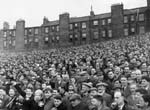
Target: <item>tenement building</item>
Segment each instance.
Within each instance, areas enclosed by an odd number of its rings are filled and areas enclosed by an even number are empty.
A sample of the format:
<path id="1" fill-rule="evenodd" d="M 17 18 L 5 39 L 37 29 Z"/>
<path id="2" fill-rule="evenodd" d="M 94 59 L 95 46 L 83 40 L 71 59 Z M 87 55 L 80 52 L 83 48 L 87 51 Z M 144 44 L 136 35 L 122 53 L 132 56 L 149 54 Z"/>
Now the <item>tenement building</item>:
<path id="1" fill-rule="evenodd" d="M 0 32 L 0 49 L 3 50 L 14 50 L 35 49 L 33 48 L 39 49 L 60 47 L 64 47 L 87 44 L 92 43 L 100 42 L 100 41 L 112 39 L 117 38 L 124 37 L 137 34 L 142 34 L 146 32 L 150 32 L 150 0 L 147 0 L 147 5 L 148 6 L 131 9 L 124 9 L 123 4 L 115 4 L 111 6 L 111 12 L 102 14 L 95 15 L 93 10 L 91 9 L 90 15 L 89 16 L 79 17 L 70 17 L 69 13 L 64 13 L 59 15 L 59 20 L 54 21 L 50 21 L 45 17 L 44 17 L 42 25 L 37 27 L 25 27 L 25 21 L 23 20 L 17 20 L 15 28 L 9 30 L 9 25 L 6 21 L 3 25 L 3 29 Z"/>

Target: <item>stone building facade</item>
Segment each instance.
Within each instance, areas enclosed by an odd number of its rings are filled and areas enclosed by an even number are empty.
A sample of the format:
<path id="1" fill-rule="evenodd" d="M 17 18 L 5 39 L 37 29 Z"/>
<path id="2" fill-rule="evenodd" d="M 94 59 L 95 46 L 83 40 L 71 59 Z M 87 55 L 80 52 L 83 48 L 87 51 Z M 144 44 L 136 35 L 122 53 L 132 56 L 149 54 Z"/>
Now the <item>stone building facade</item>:
<path id="1" fill-rule="evenodd" d="M 59 20 L 54 21 L 50 21 L 45 17 L 44 16 L 43 23 L 41 26 L 33 27 L 25 27 L 25 21 L 23 20 L 18 20 L 16 23 L 16 27 L 13 29 L 9 29 L 9 25 L 6 21 L 4 24 L 4 28 L 0 31 L 0 49 L 3 50 L 14 50 L 35 49 L 44 49 L 62 47 L 74 46 L 93 43 L 99 42 L 105 40 L 123 37 L 129 36 L 131 35 L 142 34 L 146 32 L 150 32 L 150 0 L 147 0 L 147 6 L 143 7 L 140 7 L 132 9 L 124 9 L 123 4 L 113 4 L 111 7 L 111 12 L 109 13 L 95 15 L 92 9 L 89 16 L 77 17 L 70 17 L 69 13 L 64 13 L 59 15 Z"/>

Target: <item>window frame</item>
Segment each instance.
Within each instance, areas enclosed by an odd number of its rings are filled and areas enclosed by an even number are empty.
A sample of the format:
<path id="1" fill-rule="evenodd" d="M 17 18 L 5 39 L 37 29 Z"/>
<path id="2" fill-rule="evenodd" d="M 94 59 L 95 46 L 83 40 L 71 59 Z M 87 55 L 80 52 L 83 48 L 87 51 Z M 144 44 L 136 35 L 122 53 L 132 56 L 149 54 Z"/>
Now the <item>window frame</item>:
<path id="1" fill-rule="evenodd" d="M 87 27 L 87 23 L 86 22 L 82 22 L 81 27 L 83 28 L 81 29 L 86 29 Z"/>

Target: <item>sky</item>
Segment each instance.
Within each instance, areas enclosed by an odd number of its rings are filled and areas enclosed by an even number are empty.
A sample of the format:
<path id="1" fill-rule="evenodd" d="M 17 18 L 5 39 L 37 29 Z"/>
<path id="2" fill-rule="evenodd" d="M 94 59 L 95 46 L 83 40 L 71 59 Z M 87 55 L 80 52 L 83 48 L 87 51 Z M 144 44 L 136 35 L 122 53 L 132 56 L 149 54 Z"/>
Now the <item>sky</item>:
<path id="1" fill-rule="evenodd" d="M 0 0 L 0 30 L 3 26 L 3 22 L 5 21 L 9 22 L 11 29 L 15 25 L 17 20 L 22 19 L 26 21 L 26 27 L 39 26 L 42 24 L 44 16 L 45 16 L 51 21 L 60 19 L 59 18 L 59 14 L 61 14 L 67 12 L 70 14 L 70 17 L 75 17 L 86 16 L 90 14 L 91 4 L 95 13 L 96 14 L 100 14 L 111 11 L 111 5 L 114 4 L 119 3 L 123 3 L 125 9 L 129 9 L 131 8 L 147 6 L 147 0 Z"/>

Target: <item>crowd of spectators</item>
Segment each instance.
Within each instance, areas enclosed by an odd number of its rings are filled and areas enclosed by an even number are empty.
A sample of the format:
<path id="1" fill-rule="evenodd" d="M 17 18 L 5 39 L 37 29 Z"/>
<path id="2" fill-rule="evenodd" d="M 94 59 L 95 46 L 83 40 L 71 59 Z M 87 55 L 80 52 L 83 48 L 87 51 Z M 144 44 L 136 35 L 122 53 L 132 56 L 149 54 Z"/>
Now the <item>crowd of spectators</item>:
<path id="1" fill-rule="evenodd" d="M 150 110 L 150 33 L 145 33 L 147 34 L 126 37 L 116 40 L 112 40 L 88 45 L 84 45 L 76 47 L 72 47 L 55 49 L 47 50 L 37 50 L 28 52 L 8 53 L 1 53 L 0 56 L 0 110 Z"/>

